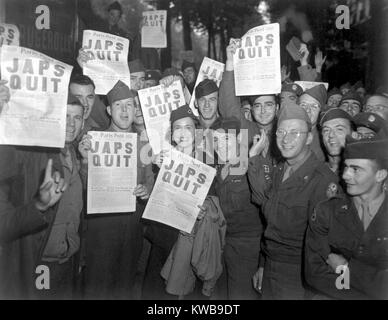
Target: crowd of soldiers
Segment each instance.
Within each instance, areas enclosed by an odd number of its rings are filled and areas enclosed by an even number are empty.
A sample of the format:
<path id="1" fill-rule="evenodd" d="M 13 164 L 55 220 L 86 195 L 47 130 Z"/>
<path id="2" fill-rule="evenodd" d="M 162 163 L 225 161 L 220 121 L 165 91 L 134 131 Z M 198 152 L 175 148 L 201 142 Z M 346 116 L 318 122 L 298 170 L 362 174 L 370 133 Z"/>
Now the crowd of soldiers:
<path id="1" fill-rule="evenodd" d="M 4 298 L 31 299 L 319 299 L 388 299 L 388 201 L 386 194 L 388 167 L 388 91 L 381 87 L 372 93 L 366 91 L 361 81 L 328 90 L 321 83 L 305 91 L 282 71 L 282 93 L 240 97 L 236 96 L 233 57 L 236 50 L 235 41 L 230 41 L 224 73 L 220 86 L 210 79 L 205 79 L 194 88 L 199 71 L 193 62 L 183 61 L 181 69 L 146 70 L 140 60 L 129 61 L 131 88 L 119 80 L 106 96 L 96 96 L 94 82 L 88 76 L 74 73 L 71 78 L 68 92 L 65 147 L 61 149 L 0 145 L 0 296 Z M 141 218 L 167 150 L 152 156 L 152 163 L 146 163 L 140 158 L 141 151 L 149 142 L 137 90 L 158 85 L 168 86 L 176 80 L 180 80 L 187 104 L 171 112 L 171 142 L 173 147 L 216 168 L 217 173 L 199 213 L 192 233 L 188 234 L 163 224 Z M 92 148 L 90 130 L 97 131 L 138 133 L 137 185 L 133 193 L 137 198 L 136 212 L 87 215 L 85 210 L 88 169 L 88 154 Z M 197 244 L 192 250 L 207 250 L 212 253 L 189 275 L 183 266 L 174 268 L 174 280 L 165 275 L 166 262 L 176 244 L 183 243 L 182 238 Z M 216 138 L 208 143 L 211 152 L 197 148 L 196 132 L 200 128 L 205 136 L 220 129 L 237 133 L 226 141 L 226 149 L 237 152 L 226 152 Z M 313 69 L 307 62 L 308 51 L 303 47 L 299 70 L 300 80 L 319 81 L 321 70 Z M 47 266 L 50 272 L 50 289 L 39 288 L 37 266 Z M 6 81 L 0 79 L 0 118 L 3 106 L 12 98 Z M 81 47 L 77 60 L 81 68 L 88 58 Z M 195 116 L 189 104 L 192 95 L 199 115 Z M 183 288 L 178 279 L 185 279 L 184 284 L 190 283 L 190 288 Z M 242 155 L 243 145 L 248 147 L 246 160 Z M 140 265 L 144 267 L 142 279 L 138 279 Z M 218 236 L 222 245 L 212 242 Z M 167 281 L 173 289 L 165 290 Z M 183 256 L 175 255 L 178 264 Z M 208 229 L 217 224 L 216 232 Z"/>

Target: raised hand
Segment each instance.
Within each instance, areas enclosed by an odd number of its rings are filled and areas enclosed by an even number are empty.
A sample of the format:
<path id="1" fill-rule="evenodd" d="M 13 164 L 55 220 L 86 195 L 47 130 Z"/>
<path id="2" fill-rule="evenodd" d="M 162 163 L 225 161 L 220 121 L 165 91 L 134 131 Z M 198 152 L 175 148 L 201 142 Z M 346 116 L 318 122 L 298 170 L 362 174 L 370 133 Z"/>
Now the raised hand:
<path id="1" fill-rule="evenodd" d="M 39 193 L 38 198 L 35 204 L 37 209 L 43 212 L 54 205 L 59 201 L 66 189 L 67 185 L 64 180 L 64 179 L 60 177 L 60 173 L 57 171 L 52 174 L 52 159 L 49 159 L 46 166 L 44 180 L 39 189 Z"/>

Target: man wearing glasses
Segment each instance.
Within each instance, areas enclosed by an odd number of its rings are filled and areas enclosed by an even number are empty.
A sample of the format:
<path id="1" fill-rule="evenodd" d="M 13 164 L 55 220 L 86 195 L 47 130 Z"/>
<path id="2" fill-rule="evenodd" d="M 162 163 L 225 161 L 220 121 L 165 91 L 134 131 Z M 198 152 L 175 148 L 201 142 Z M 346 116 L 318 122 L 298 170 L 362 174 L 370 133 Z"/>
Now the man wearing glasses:
<path id="1" fill-rule="evenodd" d="M 262 250 L 263 254 L 260 260 L 260 267 L 257 273 L 256 289 L 262 288 L 263 299 L 305 299 L 302 274 L 302 255 L 304 235 L 306 230 L 309 217 L 317 203 L 327 198 L 327 192 L 332 189 L 339 190 L 337 183 L 338 178 L 325 164 L 319 161 L 311 149 L 311 145 L 313 138 L 311 121 L 305 110 L 293 103 L 289 103 L 281 109 L 278 121 L 278 128 L 276 132 L 276 142 L 284 160 L 272 167 L 270 179 L 266 179 L 266 174 L 262 167 L 262 163 L 265 159 L 261 155 L 263 148 L 259 147 L 263 142 L 261 138 L 251 149 L 248 170 L 248 176 L 252 191 L 252 200 L 261 207 L 267 224 L 262 240 Z M 256 155 L 252 151 L 256 149 Z"/>
<path id="2" fill-rule="evenodd" d="M 375 94 L 368 98 L 367 103 L 366 101 L 365 110 L 363 111 L 374 113 L 385 119 L 388 123 L 388 97 L 379 94 Z"/>
<path id="3" fill-rule="evenodd" d="M 300 96 L 299 100 L 299 104 L 307 113 L 310 119 L 312 130 L 312 139 L 311 148 L 319 160 L 323 162 L 325 161 L 325 155 L 321 143 L 320 139 L 320 135 L 317 128 L 318 118 L 321 111 L 325 105 L 327 98 L 327 92 L 325 86 L 321 84 L 307 90 Z"/>

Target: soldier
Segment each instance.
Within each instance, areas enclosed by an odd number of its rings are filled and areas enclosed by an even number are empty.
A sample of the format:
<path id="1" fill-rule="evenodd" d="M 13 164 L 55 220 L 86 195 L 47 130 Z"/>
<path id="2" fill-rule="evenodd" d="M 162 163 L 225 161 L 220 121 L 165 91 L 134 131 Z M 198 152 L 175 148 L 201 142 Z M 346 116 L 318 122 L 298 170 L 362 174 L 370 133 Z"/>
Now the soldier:
<path id="1" fill-rule="evenodd" d="M 239 299 L 257 299 L 258 297 L 251 284 L 251 280 L 258 267 L 260 248 L 260 239 L 262 232 L 262 225 L 259 213 L 259 209 L 251 200 L 251 194 L 246 173 L 246 169 L 239 174 L 233 174 L 232 167 L 241 166 L 240 162 L 245 162 L 245 168 L 247 168 L 247 159 L 242 159 L 238 142 L 240 129 L 240 122 L 237 118 L 221 119 L 220 126 L 228 135 L 225 145 L 219 142 L 222 137 L 217 135 L 216 148 L 219 158 L 226 163 L 219 165 L 216 178 L 216 192 L 220 200 L 220 204 L 227 223 L 224 254 L 225 269 L 222 284 L 226 283 L 227 298 L 232 300 Z M 234 129 L 236 136 L 232 133 Z"/>
<path id="2" fill-rule="evenodd" d="M 375 136 L 380 133 L 388 136 L 388 124 L 383 118 L 376 114 L 368 112 L 362 112 L 354 117 L 354 123 L 356 127 L 357 131 L 362 138 L 371 138 Z"/>
<path id="3" fill-rule="evenodd" d="M 307 233 L 305 253 L 306 259 L 305 269 L 307 282 L 320 293 L 332 298 L 347 299 L 388 299 L 388 202 L 384 188 L 384 182 L 387 178 L 388 162 L 388 139 L 374 138 L 348 141 L 344 154 L 345 166 L 343 177 L 347 191 L 347 195 L 337 196 L 318 205 L 311 216 Z"/>
<path id="4" fill-rule="evenodd" d="M 142 161 L 141 152 L 146 143 L 138 136 L 137 147 L 137 185 L 133 193 L 138 199 L 136 206 L 136 212 L 131 213 L 127 212 L 88 216 L 87 223 L 85 250 L 86 267 L 85 272 L 85 298 L 110 299 L 134 299 L 134 281 L 138 262 L 142 249 L 142 226 L 140 222 L 140 218 L 145 206 L 145 202 L 151 193 L 154 181 L 151 165 Z M 119 80 L 112 89 L 108 92 L 107 97 L 109 104 L 107 111 L 112 120 L 107 132 L 133 132 L 132 124 L 135 116 L 135 101 L 136 93 Z M 80 142 L 79 150 L 85 165 L 88 161 L 88 154 L 92 146 L 90 135 L 85 135 Z"/>
<path id="5" fill-rule="evenodd" d="M 307 90 L 300 96 L 299 100 L 299 104 L 307 113 L 310 119 L 312 127 L 312 132 L 313 140 L 311 146 L 311 148 L 317 157 L 321 162 L 325 161 L 325 155 L 321 144 L 320 135 L 317 128 L 318 118 L 321 111 L 324 107 L 327 100 L 327 94 L 325 86 L 321 84 Z"/>
<path id="6" fill-rule="evenodd" d="M 265 218 L 266 226 L 262 239 L 262 249 L 263 255 L 260 259 L 260 265 L 264 265 L 264 270 L 260 267 L 255 278 L 259 278 L 257 287 L 260 288 L 260 276 L 263 270 L 262 283 L 263 299 L 305 299 L 305 292 L 302 282 L 302 256 L 304 237 L 307 226 L 308 219 L 317 203 L 325 199 L 328 190 L 333 186 L 337 187 L 337 178 L 324 163 L 320 162 L 311 150 L 312 136 L 310 119 L 305 111 L 296 104 L 287 104 L 281 111 L 278 121 L 278 128 L 276 132 L 277 144 L 285 161 L 280 162 L 277 166 L 263 166 L 263 158 L 259 152 L 249 160 L 248 175 L 252 191 L 252 200 L 261 207 Z M 263 143 L 259 140 L 258 145 Z"/>
<path id="7" fill-rule="evenodd" d="M 360 113 L 362 108 L 363 103 L 362 99 L 357 92 L 351 90 L 346 94 L 342 97 L 339 107 L 341 109 L 349 113 L 349 115 L 353 117 Z"/>
<path id="8" fill-rule="evenodd" d="M 352 119 L 350 115 L 346 112 L 340 109 L 334 108 L 328 110 L 322 117 L 320 123 L 323 143 L 326 149 L 327 153 L 328 160 L 327 164 L 332 171 L 338 175 L 340 169 L 342 152 L 345 146 L 346 136 L 352 134 Z"/>
<path id="9" fill-rule="evenodd" d="M 280 97 L 280 103 L 282 104 L 283 102 L 287 103 L 288 102 L 298 103 L 298 98 L 302 95 L 303 91 L 303 90 L 298 84 L 294 83 L 284 83 L 281 90 Z"/>
<path id="10" fill-rule="evenodd" d="M 337 88 L 335 87 L 328 92 L 327 104 L 327 108 L 337 108 L 339 105 L 342 98 L 342 96 L 341 91 Z"/>

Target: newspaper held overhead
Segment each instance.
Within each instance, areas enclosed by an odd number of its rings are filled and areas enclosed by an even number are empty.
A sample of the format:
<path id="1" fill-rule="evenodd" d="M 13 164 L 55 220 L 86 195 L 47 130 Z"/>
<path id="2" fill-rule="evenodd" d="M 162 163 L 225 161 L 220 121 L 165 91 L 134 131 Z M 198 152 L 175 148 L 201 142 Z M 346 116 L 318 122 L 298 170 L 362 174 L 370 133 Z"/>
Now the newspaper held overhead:
<path id="1" fill-rule="evenodd" d="M 147 11 L 143 12 L 143 25 L 141 31 L 141 48 L 166 48 L 167 46 L 166 22 L 167 18 L 167 10 L 156 10 L 154 11 Z"/>
<path id="2" fill-rule="evenodd" d="M 19 46 L 20 34 L 18 27 L 16 25 L 10 24 L 0 23 L 0 47 L 3 45 L 10 45 Z"/>
<path id="3" fill-rule="evenodd" d="M 130 73 L 128 63 L 129 40 L 115 35 L 91 30 L 84 30 L 83 35 L 83 40 L 82 45 L 89 57 L 89 59 L 83 68 L 83 73 L 91 78 L 94 82 L 96 86 L 95 92 L 98 94 L 104 95 L 108 93 L 117 82 L 119 80 L 123 81 L 130 88 Z"/>
<path id="4" fill-rule="evenodd" d="M 22 47 L 3 45 L 1 52 L 1 71 L 2 79 L 8 81 L 6 85 L 10 88 L 11 100 L 4 105 L 0 118 L 0 144 L 52 147 L 63 148 L 65 143 L 66 117 L 66 109 L 69 83 L 72 67 L 36 51 Z"/>
<path id="5" fill-rule="evenodd" d="M 273 23 L 259 26 L 249 30 L 237 43 L 237 49 L 234 58 L 235 87 L 237 96 L 249 95 L 270 94 L 280 93 L 281 89 L 280 43 L 279 38 L 279 23 Z"/>
<path id="6" fill-rule="evenodd" d="M 90 214 L 100 213 L 133 212 L 136 210 L 136 197 L 132 194 L 137 184 L 137 133 L 107 132 L 97 132 L 91 131 L 87 133 L 92 136 L 92 147 L 88 157 L 87 213 Z"/>
<path id="7" fill-rule="evenodd" d="M 215 169 L 175 149 L 171 149 L 164 161 L 159 173 L 151 195 L 149 199 L 142 218 L 144 218 L 160 222 L 191 234 L 191 232 L 197 217 L 200 210 L 197 205 L 202 205 L 206 197 L 216 173 Z"/>
<path id="8" fill-rule="evenodd" d="M 166 87 L 160 85 L 144 89 L 138 91 L 141 107 L 143 114 L 146 129 L 150 144 L 154 154 L 157 154 L 166 147 L 170 148 L 171 133 L 170 126 L 170 115 L 172 111 L 184 105 L 185 101 L 183 90 L 179 80 L 175 80 L 170 86 Z"/>
<path id="9" fill-rule="evenodd" d="M 295 83 L 299 85 L 303 90 L 304 91 L 308 90 L 309 89 L 319 85 L 322 84 L 325 86 L 326 90 L 328 90 L 328 88 L 329 84 L 326 82 L 319 82 L 301 81 L 295 81 Z"/>
<path id="10" fill-rule="evenodd" d="M 203 61 L 200 68 L 194 88 L 193 92 L 195 92 L 195 89 L 199 83 L 206 79 L 209 79 L 215 81 L 218 87 L 220 86 L 220 82 L 221 82 L 225 66 L 226 65 L 222 63 L 214 60 L 207 57 L 204 57 Z M 193 94 L 191 98 L 189 106 L 194 113 L 194 114 L 198 116 L 198 112 L 194 104 L 195 98 L 195 94 Z"/>

